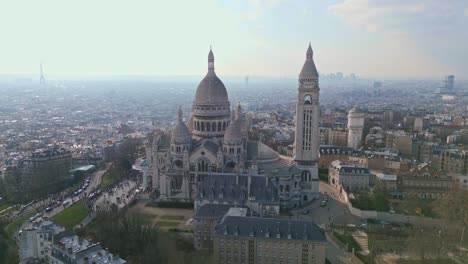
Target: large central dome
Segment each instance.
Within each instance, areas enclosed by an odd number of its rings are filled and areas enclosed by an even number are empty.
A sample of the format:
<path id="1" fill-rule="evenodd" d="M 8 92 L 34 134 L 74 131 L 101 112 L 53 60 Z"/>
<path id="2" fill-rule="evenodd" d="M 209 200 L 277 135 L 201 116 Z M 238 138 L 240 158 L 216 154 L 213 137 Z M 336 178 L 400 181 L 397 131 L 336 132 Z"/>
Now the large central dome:
<path id="1" fill-rule="evenodd" d="M 193 127 L 191 132 L 195 139 L 218 137 L 217 138 L 223 137 L 227 127 L 229 126 L 230 120 L 230 104 L 228 100 L 228 95 L 225 87 L 221 80 L 216 75 L 214 68 L 214 56 L 211 47 L 208 57 L 208 72 L 199 84 L 196 92 L 192 110 Z"/>
<path id="2" fill-rule="evenodd" d="M 196 91 L 195 99 L 195 103 L 198 104 L 224 103 L 228 102 L 228 95 L 225 87 L 221 80 L 217 76 L 214 70 L 214 57 L 213 53 L 210 48 L 210 51 L 208 57 L 208 72 L 204 78 L 200 82 Z"/>
<path id="3" fill-rule="evenodd" d="M 221 80 L 217 77 L 214 71 L 209 71 L 205 77 L 200 82 L 196 91 L 195 99 L 195 103 L 200 104 L 219 103 L 223 103 L 228 102 L 228 95 L 225 87 Z"/>

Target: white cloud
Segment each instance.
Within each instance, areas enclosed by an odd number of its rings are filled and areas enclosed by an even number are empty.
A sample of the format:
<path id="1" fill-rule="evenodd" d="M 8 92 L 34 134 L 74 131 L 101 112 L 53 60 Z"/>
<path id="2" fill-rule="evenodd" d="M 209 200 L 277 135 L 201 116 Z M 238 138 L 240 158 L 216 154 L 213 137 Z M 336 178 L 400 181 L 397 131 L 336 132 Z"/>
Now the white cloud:
<path id="1" fill-rule="evenodd" d="M 421 4 L 409 4 L 400 5 L 396 4 L 392 5 L 373 5 L 370 0 L 345 0 L 344 2 L 329 6 L 329 10 L 331 13 L 340 17 L 351 24 L 358 26 L 364 26 L 369 31 L 376 31 L 384 29 L 388 26 L 395 27 L 405 22 L 409 18 L 424 11 L 425 7 Z"/>

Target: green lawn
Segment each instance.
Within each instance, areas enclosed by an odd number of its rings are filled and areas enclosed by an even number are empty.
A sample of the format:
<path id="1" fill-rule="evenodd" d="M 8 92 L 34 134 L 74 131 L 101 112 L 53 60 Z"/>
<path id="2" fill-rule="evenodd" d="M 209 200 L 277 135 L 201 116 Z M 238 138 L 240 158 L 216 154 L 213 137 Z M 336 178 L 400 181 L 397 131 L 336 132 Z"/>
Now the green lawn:
<path id="1" fill-rule="evenodd" d="M 165 227 L 174 227 L 179 225 L 181 223 L 177 222 L 165 221 L 161 221 L 157 223 L 158 226 Z"/>
<path id="2" fill-rule="evenodd" d="M 13 205 L 12 203 L 8 202 L 1 204 L 0 207 L 0 212 L 5 209 Z"/>
<path id="3" fill-rule="evenodd" d="M 334 236 L 344 244 L 346 245 L 347 243 L 348 247 L 348 251 L 351 252 L 352 250 L 353 247 L 356 253 L 362 250 L 360 246 L 351 235 L 347 235 L 338 233 L 337 232 L 333 232 Z"/>
<path id="4" fill-rule="evenodd" d="M 165 220 L 184 220 L 185 217 L 184 216 L 168 215 L 164 215 L 160 217 L 160 219 Z"/>
<path id="5" fill-rule="evenodd" d="M 433 201 L 425 199 L 408 199 L 404 200 L 391 200 L 391 205 L 395 212 L 395 213 L 409 215 L 413 215 L 431 217 L 437 217 L 432 208 L 433 204 L 432 206 Z"/>
<path id="6" fill-rule="evenodd" d="M 401 264 L 455 264 L 457 263 L 450 259 L 432 259 L 430 260 L 400 260 L 396 263 Z"/>
<path id="7" fill-rule="evenodd" d="M 9 237 L 13 237 L 14 234 L 24 221 L 26 221 L 31 217 L 36 214 L 35 210 L 34 212 L 27 213 L 22 216 L 14 221 L 10 223 L 6 226 L 6 231 Z"/>
<path id="8" fill-rule="evenodd" d="M 82 186 L 82 182 L 80 181 L 78 181 L 78 182 L 71 186 L 65 189 L 64 192 L 71 193 L 72 193 L 78 190 Z"/>
<path id="9" fill-rule="evenodd" d="M 58 224 L 70 229 L 74 227 L 80 223 L 89 214 L 89 210 L 87 207 L 84 199 L 83 199 L 78 202 L 72 205 L 65 209 L 60 213 L 52 217 L 52 220 Z"/>
<path id="10" fill-rule="evenodd" d="M 14 207 L 10 207 L 10 208 L 5 210 L 0 213 L 0 217 L 6 216 L 7 215 L 12 212 L 16 210 L 17 209 L 13 206 Z"/>
<path id="11" fill-rule="evenodd" d="M 99 187 L 101 188 L 105 188 L 120 180 L 121 176 L 121 174 L 116 167 L 111 167 L 102 177 L 102 181 Z"/>
<path id="12" fill-rule="evenodd" d="M 369 194 L 358 194 L 356 199 L 350 199 L 351 204 L 356 208 L 363 210 L 373 210 L 377 211 L 388 212 L 390 209 L 390 204 L 387 198 L 387 196 L 386 191 L 384 191 L 379 189 L 375 189 Z"/>

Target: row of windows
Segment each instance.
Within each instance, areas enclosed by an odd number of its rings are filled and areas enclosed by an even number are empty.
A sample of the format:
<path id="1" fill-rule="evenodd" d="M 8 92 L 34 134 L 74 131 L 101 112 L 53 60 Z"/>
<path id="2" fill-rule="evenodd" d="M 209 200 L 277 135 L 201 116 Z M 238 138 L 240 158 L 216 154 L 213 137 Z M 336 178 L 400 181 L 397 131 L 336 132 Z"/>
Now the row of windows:
<path id="1" fill-rule="evenodd" d="M 200 110 L 227 110 L 227 107 L 195 107 L 195 109 Z"/>
<path id="2" fill-rule="evenodd" d="M 197 131 L 217 132 L 223 132 L 225 131 L 227 126 L 229 126 L 229 121 L 222 121 L 224 122 L 218 121 L 219 122 L 211 121 L 195 121 L 194 124 Z"/>
<path id="3" fill-rule="evenodd" d="M 188 146 L 172 146 L 171 149 L 172 152 L 181 153 L 186 150 L 188 150 Z"/>
<path id="4" fill-rule="evenodd" d="M 303 115 L 303 130 L 302 141 L 303 139 L 302 145 L 302 149 L 305 150 L 311 150 L 312 136 L 312 110 L 304 110 Z"/>
<path id="5" fill-rule="evenodd" d="M 241 153 L 242 148 L 240 147 L 235 148 L 233 147 L 228 148 L 224 147 L 224 153 L 228 153 L 229 150 L 229 154 L 232 154 L 237 153 L 239 156 Z"/>

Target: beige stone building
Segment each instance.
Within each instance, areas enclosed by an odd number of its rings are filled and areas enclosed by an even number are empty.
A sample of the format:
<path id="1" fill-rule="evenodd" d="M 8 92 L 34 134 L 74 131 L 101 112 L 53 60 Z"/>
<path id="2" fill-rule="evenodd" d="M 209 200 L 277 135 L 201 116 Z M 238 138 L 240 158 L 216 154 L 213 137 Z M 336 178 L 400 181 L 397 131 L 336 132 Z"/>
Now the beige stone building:
<path id="1" fill-rule="evenodd" d="M 332 162 L 329 168 L 329 184 L 341 191 L 341 188 L 344 188 L 346 192 L 356 192 L 365 191 L 369 189 L 370 179 L 371 175 L 368 168 L 360 167 L 355 164 L 351 164 L 342 162 L 337 160 L 337 161 Z"/>
<path id="2" fill-rule="evenodd" d="M 424 199 L 435 199 L 444 197 L 449 190 L 453 187 L 453 180 L 447 175 L 436 170 L 426 163 L 422 163 L 406 172 L 399 175 L 399 189 L 404 193 L 406 197 L 410 196 L 417 197 Z"/>
<path id="3" fill-rule="evenodd" d="M 348 146 L 348 130 L 344 128 L 340 127 L 338 128 L 334 128 L 329 131 L 328 140 L 329 145 L 339 146 L 346 147 Z"/>
<path id="4" fill-rule="evenodd" d="M 258 140 L 249 138 L 248 123 L 240 105 L 235 109 L 231 109 L 227 89 L 215 72 L 214 55 L 211 49 L 208 55 L 208 72 L 200 82 L 196 90 L 190 118 L 184 122 L 182 109 L 179 109 L 176 125 L 171 133 L 161 132 L 149 137 L 146 143 L 146 156 L 149 162 L 148 173 L 152 188 L 159 191 L 161 201 L 192 202 L 200 196 L 199 187 L 207 178 L 219 176 L 218 183 L 228 177 L 233 178 L 237 175 L 253 175 L 274 180 L 276 188 L 279 189 L 281 208 L 295 208 L 319 197 L 318 157 L 319 139 L 319 77 L 313 58 L 313 51 L 309 44 L 304 63 L 298 79 L 296 108 L 295 139 L 293 147 L 292 158 L 281 155 Z M 257 197 L 244 197 L 249 201 Z M 218 196 L 225 197 L 221 192 Z M 231 186 L 225 186 L 228 191 Z"/>
<path id="5" fill-rule="evenodd" d="M 434 150 L 432 158 L 432 166 L 435 168 L 440 170 L 444 172 L 452 173 L 456 173 L 467 174 L 468 172 L 468 151 L 458 148 L 439 148 L 441 149 Z"/>
<path id="6" fill-rule="evenodd" d="M 212 236 L 214 229 L 216 225 L 230 209 L 232 205 L 220 204 L 206 204 L 201 206 L 193 217 L 193 225 L 194 245 L 196 249 L 213 249 L 213 240 Z"/>
<path id="7" fill-rule="evenodd" d="M 268 218 L 242 217 L 226 216 L 220 224 L 216 226 L 213 243 L 214 255 L 214 263 L 219 264 L 232 264 L 236 263 L 261 264 L 265 263 L 274 264 L 320 264 L 325 263 L 325 255 L 326 239 L 324 231 L 310 221 L 292 220 Z"/>
<path id="8" fill-rule="evenodd" d="M 410 156 L 412 155 L 412 146 L 413 144 L 411 136 L 402 131 L 398 131 L 394 132 L 387 132 L 386 134 L 386 138 L 385 140 L 387 149 L 388 148 L 393 148 L 398 149 L 401 155 Z"/>

